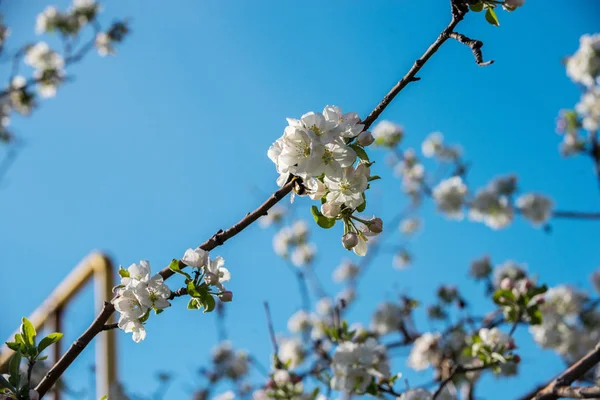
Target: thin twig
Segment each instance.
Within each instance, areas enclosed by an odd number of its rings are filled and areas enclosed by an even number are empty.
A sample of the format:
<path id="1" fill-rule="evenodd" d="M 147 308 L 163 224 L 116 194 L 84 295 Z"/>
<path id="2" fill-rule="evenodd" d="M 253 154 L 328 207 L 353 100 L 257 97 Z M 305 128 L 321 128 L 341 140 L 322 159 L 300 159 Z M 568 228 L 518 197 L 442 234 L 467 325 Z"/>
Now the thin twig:
<path id="1" fill-rule="evenodd" d="M 537 388 L 520 398 L 520 400 L 555 400 L 561 398 L 555 393 L 556 387 L 562 387 L 569 386 L 574 382 L 580 378 L 587 372 L 600 362 L 600 342 L 591 351 L 578 361 L 565 370 L 565 371 L 547 384 Z"/>
<path id="2" fill-rule="evenodd" d="M 414 82 L 417 74 L 425 64 L 450 36 L 449 35 L 464 18 L 469 9 L 462 2 L 456 1 L 451 1 L 452 9 L 452 17 L 451 21 L 445 29 L 440 34 L 420 58 L 416 60 L 408 72 L 389 92 L 363 122 L 365 126 L 365 130 L 369 128 L 392 101 L 410 82 Z"/>
<path id="3" fill-rule="evenodd" d="M 280 363 L 278 355 L 279 353 L 274 327 L 270 310 L 268 302 L 264 301 L 264 307 L 267 320 L 267 322 L 269 333 L 273 348 L 274 356 L 276 360 L 276 363 L 279 364 Z"/>
<path id="4" fill-rule="evenodd" d="M 493 59 L 484 63 L 483 58 L 481 48 L 483 46 L 483 42 L 478 40 L 473 40 L 469 38 L 462 34 L 455 32 L 451 32 L 449 35 L 450 38 L 454 39 L 463 44 L 471 48 L 473 54 L 475 58 L 476 63 L 480 66 L 486 66 L 490 65 L 494 63 Z"/>
<path id="5" fill-rule="evenodd" d="M 552 213 L 552 218 L 571 219 L 594 220 L 600 219 L 600 212 L 587 212 L 571 211 L 567 211 L 557 210 Z"/>

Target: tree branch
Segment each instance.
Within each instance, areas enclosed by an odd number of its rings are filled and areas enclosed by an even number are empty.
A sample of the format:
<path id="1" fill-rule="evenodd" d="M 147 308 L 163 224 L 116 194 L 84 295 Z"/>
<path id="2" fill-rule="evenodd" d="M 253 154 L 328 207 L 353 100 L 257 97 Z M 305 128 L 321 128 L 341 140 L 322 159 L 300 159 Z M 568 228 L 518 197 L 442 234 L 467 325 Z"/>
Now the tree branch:
<path id="1" fill-rule="evenodd" d="M 582 219 L 593 220 L 600 219 L 600 212 L 589 212 L 567 211 L 561 211 L 557 210 L 552 213 L 553 218 L 572 219 Z"/>
<path id="2" fill-rule="evenodd" d="M 520 398 L 520 400 L 555 400 L 563 396 L 560 393 L 564 394 L 570 391 L 566 389 L 575 389 L 568 387 L 574 382 L 581 377 L 588 371 L 600 362 L 600 342 L 589 353 L 568 368 L 558 376 L 547 384 L 537 388 Z M 571 397 L 574 398 L 587 398 L 585 397 Z M 576 393 L 575 390 L 569 393 Z"/>
<path id="3" fill-rule="evenodd" d="M 450 35 L 456 27 L 464 18 L 469 8 L 461 1 L 451 0 L 452 10 L 452 17 L 451 21 L 445 29 L 440 34 L 420 58 L 416 60 L 408 72 L 389 92 L 363 122 L 366 131 L 370 127 L 385 109 L 402 90 L 411 82 L 419 80 L 416 75 L 430 58 L 431 58 L 450 36 Z"/>
<path id="4" fill-rule="evenodd" d="M 600 387 L 580 387 L 560 386 L 556 386 L 553 391 L 555 395 L 559 398 L 578 399 L 585 399 L 600 398 Z"/>
<path id="5" fill-rule="evenodd" d="M 41 398 L 48 392 L 64 372 L 97 334 L 102 331 L 106 323 L 114 311 L 114 306 L 108 302 L 104 302 L 103 308 L 89 328 L 73 343 L 67 351 L 45 376 L 35 389 L 39 394 Z"/>
<path id="6" fill-rule="evenodd" d="M 408 72 L 391 90 L 363 122 L 366 130 L 376 121 L 379 116 L 408 83 L 419 80 L 416 75 L 424 65 L 447 39 L 453 30 L 464 17 L 468 11 L 468 6 L 461 0 L 451 0 L 452 10 L 452 17 L 451 21 L 434 42 L 414 64 Z M 93 338 L 97 334 L 102 331 L 114 310 L 112 303 L 105 303 L 103 310 L 82 336 L 78 339 L 52 368 L 36 388 L 42 398 L 62 374 Z M 248 214 L 237 223 L 225 231 L 220 230 L 198 247 L 206 251 L 212 250 L 238 234 L 262 216 L 267 214 L 268 210 L 291 192 L 296 184 L 302 182 L 298 177 L 293 179 L 271 195 L 271 197 L 255 210 Z M 165 280 L 173 276 L 174 272 L 165 266 L 159 273 Z M 80 60 L 76 57 L 71 57 L 69 61 L 75 62 Z M 179 266 L 182 270 L 186 266 L 179 260 Z M 0 92 L 0 97 L 5 96 L 7 92 Z"/>

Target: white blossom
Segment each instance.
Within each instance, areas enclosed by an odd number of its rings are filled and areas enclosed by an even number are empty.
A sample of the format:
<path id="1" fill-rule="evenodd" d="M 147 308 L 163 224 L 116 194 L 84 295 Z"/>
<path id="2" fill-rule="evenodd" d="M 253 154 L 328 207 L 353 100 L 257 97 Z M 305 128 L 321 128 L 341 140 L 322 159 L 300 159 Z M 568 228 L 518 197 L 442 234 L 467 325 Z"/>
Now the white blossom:
<path id="1" fill-rule="evenodd" d="M 349 260 L 345 260 L 333 271 L 333 281 L 338 282 L 351 281 L 357 277 L 360 271 L 359 267 L 355 264 Z"/>
<path id="2" fill-rule="evenodd" d="M 506 333 L 495 327 L 491 329 L 485 328 L 481 328 L 478 333 L 479 336 L 483 344 L 492 348 L 501 347 L 506 347 L 510 343 L 512 339 Z"/>
<path id="3" fill-rule="evenodd" d="M 349 392 L 355 392 L 361 394 L 365 392 L 373 377 L 388 377 L 390 372 L 385 348 L 377 343 L 373 338 L 369 338 L 366 342 L 362 343 L 344 342 L 337 347 L 333 356 L 332 367 L 334 374 L 330 384 L 332 389 Z"/>
<path id="4" fill-rule="evenodd" d="M 114 47 L 114 42 L 108 33 L 104 32 L 100 32 L 96 35 L 95 42 L 95 46 L 97 50 L 99 55 L 102 56 L 113 55 L 117 53 Z"/>
<path id="5" fill-rule="evenodd" d="M 218 288 L 222 291 L 226 290 L 222 284 L 222 283 L 230 280 L 231 276 L 230 272 L 224 266 L 225 262 L 222 257 L 219 256 L 210 261 L 210 257 L 205 268 L 205 280 L 207 284 L 216 286 Z"/>
<path id="6" fill-rule="evenodd" d="M 199 247 L 195 249 L 188 249 L 185 253 L 181 260 L 182 263 L 188 266 L 199 268 L 206 266 L 208 262 L 209 253 Z"/>
<path id="7" fill-rule="evenodd" d="M 293 333 L 299 333 L 307 331 L 311 329 L 313 324 L 313 318 L 307 311 L 303 310 L 299 310 L 290 317 L 288 321 L 288 330 Z"/>
<path id="8" fill-rule="evenodd" d="M 445 145 L 443 139 L 443 135 L 439 132 L 433 132 L 423 141 L 422 146 L 422 152 L 424 156 L 430 158 L 435 157 L 442 161 L 454 161 L 459 157 L 460 153 L 459 149 L 450 147 Z"/>
<path id="9" fill-rule="evenodd" d="M 138 285 L 133 289 L 137 298 L 143 306 L 149 309 L 161 310 L 170 306 L 168 300 L 171 293 L 170 289 L 164 283 L 162 276 L 158 274 L 151 278 L 144 284 Z"/>
<path id="10" fill-rule="evenodd" d="M 305 180 L 304 185 L 307 189 L 309 197 L 314 200 L 319 200 L 326 194 L 327 188 L 321 180 L 316 178 Z"/>
<path id="11" fill-rule="evenodd" d="M 59 70 L 63 68 L 64 62 L 61 56 L 57 53 L 49 48 L 48 44 L 44 42 L 38 42 L 27 50 L 24 60 L 26 64 L 36 69 L 43 70 Z"/>
<path id="12" fill-rule="evenodd" d="M 57 11 L 56 7 L 52 6 L 49 6 L 44 9 L 44 11 L 37 16 L 36 21 L 36 33 L 39 34 L 54 30 L 58 22 L 62 20 L 63 16 Z"/>
<path id="13" fill-rule="evenodd" d="M 301 364 L 304 359 L 305 353 L 301 341 L 297 338 L 281 338 L 278 342 L 279 345 L 278 354 L 279 359 L 284 363 L 289 363 L 290 368 L 294 368 Z"/>
<path id="14" fill-rule="evenodd" d="M 369 169 L 361 163 L 355 170 L 354 167 L 344 168 L 340 176 L 325 176 L 324 181 L 327 187 L 331 191 L 326 195 L 327 202 L 340 204 L 344 204 L 348 207 L 354 209 L 361 205 L 364 201 L 363 196 L 363 192 L 367 189 L 368 183 Z"/>
<path id="15" fill-rule="evenodd" d="M 582 125 L 584 129 L 593 132 L 598 130 L 600 126 L 600 87 L 594 87 L 583 94 L 579 102 L 575 107 L 576 112 L 582 117 Z M 600 56 L 600 48 L 599 50 L 599 58 Z"/>
<path id="16" fill-rule="evenodd" d="M 124 318 L 122 315 L 118 323 L 118 327 L 127 333 L 132 333 L 132 339 L 137 343 L 145 339 L 146 335 L 146 330 L 143 324 L 138 319 L 134 319 Z"/>
<path id="17" fill-rule="evenodd" d="M 505 196 L 502 196 L 489 188 L 485 188 L 478 191 L 475 197 L 470 204 L 469 217 L 471 220 L 485 223 L 488 226 L 494 229 L 500 229 L 505 227 L 512 222 L 513 216 L 513 210 L 508 200 Z"/>
<path id="18" fill-rule="evenodd" d="M 526 277 L 527 275 L 526 270 L 526 266 L 519 264 L 512 260 L 508 260 L 502 264 L 495 267 L 493 280 L 495 288 L 500 288 L 501 283 L 505 278 L 509 278 L 511 281 L 516 282 Z"/>
<path id="19" fill-rule="evenodd" d="M 215 372 L 219 375 L 225 376 L 231 379 L 236 380 L 243 377 L 249 373 L 249 361 L 248 354 L 244 351 L 234 351 L 231 342 L 227 341 L 223 341 L 214 348 L 212 352 L 212 361 L 215 368 Z"/>
<path id="20" fill-rule="evenodd" d="M 432 333 L 426 332 L 415 340 L 408 358 L 408 366 L 415 370 L 420 371 L 426 369 L 433 364 L 439 359 L 440 355 L 438 351 L 438 343 L 440 339 L 440 333 Z"/>
<path id="21" fill-rule="evenodd" d="M 371 330 L 379 335 L 383 335 L 398 331 L 403 321 L 403 311 L 401 307 L 393 303 L 386 302 L 379 305 L 376 311 L 373 315 L 373 318 L 371 324 Z"/>
<path id="22" fill-rule="evenodd" d="M 291 255 L 290 259 L 293 264 L 298 267 L 309 264 L 313 261 L 316 254 L 316 246 L 312 244 L 308 243 L 303 243 L 297 246 L 296 246 Z"/>
<path id="23" fill-rule="evenodd" d="M 470 268 L 469 275 L 476 279 L 482 279 L 488 276 L 492 271 L 492 266 L 490 260 L 488 256 L 484 256 L 484 257 L 474 260 L 471 264 Z"/>
<path id="24" fill-rule="evenodd" d="M 372 129 L 372 134 L 375 139 L 374 144 L 378 146 L 393 147 L 397 145 L 401 140 L 404 134 L 404 130 L 401 126 L 386 120 L 380 122 Z"/>
<path id="25" fill-rule="evenodd" d="M 433 400 L 433 394 L 426 390 L 421 388 L 417 389 L 412 389 L 405 392 L 400 395 L 397 400 Z"/>
<path id="26" fill-rule="evenodd" d="M 580 47 L 574 55 L 568 58 L 566 65 L 567 75 L 575 82 L 588 87 L 594 86 L 600 74 L 600 34 L 592 34 L 594 35 L 585 34 L 580 39 Z"/>
<path id="27" fill-rule="evenodd" d="M 400 232 L 401 232 L 408 235 L 413 233 L 415 232 L 420 228 L 421 224 L 421 220 L 419 218 L 413 217 L 409 217 L 411 218 L 406 218 L 401 221 L 399 226 Z"/>
<path id="28" fill-rule="evenodd" d="M 236 398 L 236 396 L 234 392 L 230 390 L 214 397 L 213 396 L 213 400 L 235 400 Z"/>
<path id="29" fill-rule="evenodd" d="M 394 256 L 392 263 L 395 269 L 402 270 L 406 268 L 412 261 L 412 257 L 410 253 L 405 249 L 401 249 L 401 250 L 397 252 Z"/>
<path id="30" fill-rule="evenodd" d="M 149 262 L 143 259 L 139 264 L 132 264 L 127 270 L 126 276 L 121 277 L 121 284 L 118 286 L 117 295 L 112 301 L 116 311 L 120 313 L 118 327 L 128 333 L 133 333 L 133 341 L 138 342 L 144 339 L 146 335 L 146 331 L 143 324 L 140 319 L 147 316 L 149 311 L 153 308 L 156 312 L 170 306 L 169 299 L 171 292 L 167 285 L 163 283 L 163 278 L 158 274 L 154 276 L 150 276 L 151 270 Z"/>
<path id="31" fill-rule="evenodd" d="M 538 225 L 545 223 L 551 216 L 553 203 L 550 199 L 542 195 L 529 193 L 521 196 L 516 200 L 516 204 L 523 216 L 535 224 Z"/>
<path id="32" fill-rule="evenodd" d="M 464 204 L 467 193 L 467 187 L 460 176 L 454 176 L 439 183 L 433 190 L 433 196 L 437 204 L 438 209 L 445 214 L 448 218 L 455 219 L 462 219 L 463 215 L 462 208 Z"/>

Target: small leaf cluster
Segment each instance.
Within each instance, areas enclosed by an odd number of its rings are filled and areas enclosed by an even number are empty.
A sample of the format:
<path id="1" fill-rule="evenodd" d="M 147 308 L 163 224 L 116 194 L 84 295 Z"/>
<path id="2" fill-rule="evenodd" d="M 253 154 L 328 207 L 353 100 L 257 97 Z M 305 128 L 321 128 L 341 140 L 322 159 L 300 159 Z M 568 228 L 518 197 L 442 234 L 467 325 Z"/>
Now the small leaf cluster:
<path id="1" fill-rule="evenodd" d="M 204 272 L 201 273 L 198 269 L 194 271 L 194 277 L 180 269 L 178 260 L 173 259 L 169 267 L 172 271 L 185 277 L 185 282 L 187 293 L 191 297 L 188 303 L 187 308 L 191 310 L 195 310 L 204 309 L 203 313 L 212 312 L 216 306 L 214 295 L 218 295 L 218 293 L 214 293 L 210 291 L 210 286 L 205 282 L 203 282 Z"/>
<path id="2" fill-rule="evenodd" d="M 501 307 L 503 311 L 505 319 L 509 322 L 514 323 L 521 321 L 525 321 L 532 325 L 538 325 L 542 323 L 542 314 L 539 307 L 543 300 L 542 294 L 548 290 L 546 285 L 538 286 L 531 284 L 521 285 L 521 288 L 503 289 L 498 289 L 493 295 L 493 299 L 494 303 Z"/>
<path id="3" fill-rule="evenodd" d="M 514 11 L 515 7 L 510 6 L 504 2 L 500 1 L 492 0 L 482 0 L 478 1 L 470 1 L 469 7 L 471 11 L 476 12 L 480 12 L 485 11 L 485 18 L 488 23 L 494 26 L 501 26 L 496 11 L 498 5 L 502 6 L 505 10 L 510 11 Z"/>
<path id="4" fill-rule="evenodd" d="M 63 337 L 62 333 L 55 332 L 50 334 L 42 339 L 37 343 L 37 334 L 34 326 L 27 318 L 23 318 L 19 333 L 15 334 L 14 341 L 6 342 L 7 347 L 15 352 L 9 361 L 8 370 L 8 377 L 0 375 L 0 394 L 12 396 L 20 400 L 28 400 L 31 387 L 28 377 L 21 375 L 21 364 L 23 360 L 27 360 L 29 372 L 37 361 L 45 360 L 48 356 L 42 356 L 42 352 L 47 348 L 58 341 Z"/>

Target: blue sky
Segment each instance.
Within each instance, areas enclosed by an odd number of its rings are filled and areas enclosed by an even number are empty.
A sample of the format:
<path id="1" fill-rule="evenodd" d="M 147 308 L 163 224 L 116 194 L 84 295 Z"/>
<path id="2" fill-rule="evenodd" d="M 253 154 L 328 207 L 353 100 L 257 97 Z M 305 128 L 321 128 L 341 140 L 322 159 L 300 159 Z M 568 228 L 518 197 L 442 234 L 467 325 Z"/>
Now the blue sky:
<path id="1" fill-rule="evenodd" d="M 157 270 L 255 208 L 275 187 L 276 172 L 265 151 L 282 134 L 286 117 L 295 117 L 332 103 L 365 116 L 445 27 L 449 18 L 448 3 L 398 0 L 220 2 L 209 0 L 154 3 L 132 0 L 126 2 L 106 1 L 102 20 L 106 23 L 117 17 L 131 17 L 132 33 L 116 57 L 103 59 L 93 54 L 67 72 L 77 77 L 28 119 L 14 117 L 12 124 L 27 144 L 0 189 L 0 280 L 3 284 L 5 306 L 0 309 L 0 336 L 8 337 L 22 316 L 30 314 L 81 258 L 94 249 L 104 250 L 125 266 L 146 258 Z M 553 125 L 559 109 L 574 106 L 581 92 L 566 76 L 560 59 L 576 50 L 580 35 L 598 30 L 598 4 L 593 0 L 570 2 L 530 2 L 513 14 L 500 13 L 501 28 L 490 27 L 481 15 L 469 14 L 458 31 L 484 42 L 484 56 L 497 62 L 486 69 L 476 66 L 468 47 L 449 41 L 419 74 L 422 80 L 409 86 L 386 111 L 382 117 L 401 123 L 407 131 L 403 147 L 417 146 L 428 133 L 441 130 L 449 142 L 461 144 L 473 166 L 468 179 L 474 188 L 503 173 L 518 172 L 521 188 L 550 194 L 560 209 L 599 211 L 600 197 L 589 159 L 562 159 Z M 566 281 L 589 289 L 588 275 L 600 265 L 600 222 L 552 221 L 553 233 L 548 235 L 520 220 L 499 233 L 475 223 L 446 221 L 429 203 L 419 213 L 425 221 L 425 229 L 410 246 L 416 260 L 410 269 L 400 272 L 391 267 L 391 253 L 379 256 L 360 286 L 360 304 L 350 316 L 363 322 L 380 301 L 394 299 L 399 289 L 428 303 L 441 282 L 457 284 L 481 312 L 491 307 L 479 288 L 465 278 L 470 260 L 488 253 L 496 264 L 511 259 L 529 264 L 528 269 L 550 285 Z M 213 253 L 223 256 L 233 276 L 230 286 L 236 296 L 226 315 L 232 340 L 267 363 L 270 346 L 261 302 L 270 301 L 276 327 L 284 330 L 288 316 L 301 305 L 292 274 L 271 250 L 272 233 L 254 226 Z M 187 398 L 191 381 L 216 342 L 215 315 L 187 312 L 184 301 L 176 301 L 173 308 L 148 322 L 148 339 L 136 346 L 126 334 L 119 334 L 120 373 L 131 391 L 149 393 L 156 370 L 174 371 L 178 375 L 167 398 Z M 511 399 L 561 370 L 561 362 L 552 354 L 532 346 L 527 332 L 520 331 L 523 376 L 509 381 L 487 378 L 479 392 L 486 399 Z M 388 219 L 407 203 L 398 183 L 384 163 L 385 151 L 373 151 L 376 173 L 385 178 L 372 186 L 369 210 Z M 1 5 L 12 32 L 9 48 L 34 39 L 34 16 L 48 4 L 40 0 Z M 329 282 L 332 271 L 347 254 L 339 244 L 340 230 L 319 231 L 315 225 L 314 238 L 320 244 L 316 270 L 332 295 L 339 288 Z M 86 293 L 69 308 L 65 326 L 66 340 L 73 340 L 93 320 L 91 293 Z M 81 374 L 93 358 L 88 350 L 67 374 L 76 389 L 86 386 Z M 415 386 L 430 379 L 429 374 L 411 374 L 401 358 L 395 365 Z M 309 218 L 309 203 L 301 201 L 297 213 Z"/>

